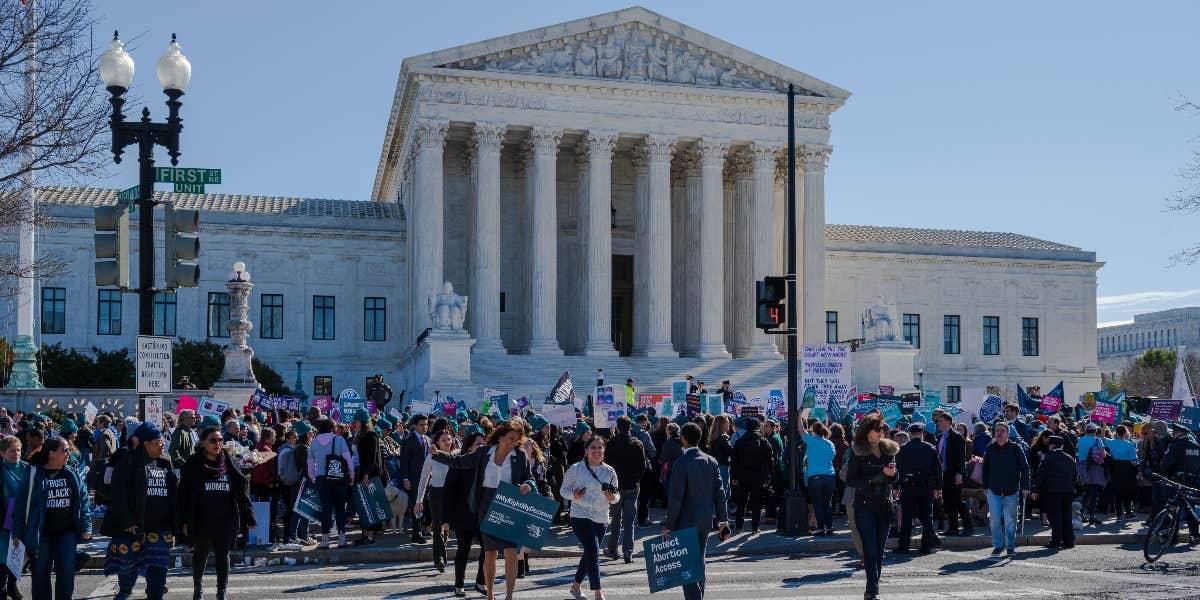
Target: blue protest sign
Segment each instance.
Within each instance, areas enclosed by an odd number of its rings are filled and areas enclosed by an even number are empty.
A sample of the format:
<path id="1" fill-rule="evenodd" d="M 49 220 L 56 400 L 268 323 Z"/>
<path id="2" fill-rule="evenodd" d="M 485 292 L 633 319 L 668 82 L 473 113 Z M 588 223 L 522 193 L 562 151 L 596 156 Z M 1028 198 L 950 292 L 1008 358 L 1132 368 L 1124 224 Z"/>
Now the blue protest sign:
<path id="1" fill-rule="evenodd" d="M 890 425 L 894 426 L 902 418 L 902 413 L 900 405 L 895 402 L 886 402 L 880 401 L 879 404 L 881 415 L 884 421 Z"/>
<path id="2" fill-rule="evenodd" d="M 348 388 L 339 393 L 338 400 L 342 420 L 347 423 L 352 422 L 356 411 L 367 408 L 367 400 L 363 398 L 353 389 Z"/>
<path id="3" fill-rule="evenodd" d="M 689 393 L 687 381 L 676 381 L 672 383 L 671 392 L 671 399 L 674 406 L 684 405 L 686 402 L 686 395 Z"/>
<path id="4" fill-rule="evenodd" d="M 535 550 L 542 550 L 551 524 L 559 505 L 555 500 L 543 497 L 533 491 L 522 496 L 516 485 L 501 482 L 491 503 L 480 528 L 481 532 L 492 537 L 506 540 L 515 544 Z"/>
<path id="5" fill-rule="evenodd" d="M 695 583 L 704 580 L 704 558 L 700 551 L 698 533 L 694 527 L 672 532 L 665 541 L 660 535 L 652 537 L 643 543 L 650 592 L 653 593 L 690 583 Z"/>
<path id="6" fill-rule="evenodd" d="M 978 416 L 980 420 L 986 423 L 992 422 L 999 414 L 1002 406 L 1003 400 L 999 395 L 988 395 L 981 406 Z"/>
<path id="7" fill-rule="evenodd" d="M 1189 430 L 1196 431 L 1200 423 L 1200 407 L 1184 407 L 1176 421 L 1181 425 L 1186 426 Z"/>

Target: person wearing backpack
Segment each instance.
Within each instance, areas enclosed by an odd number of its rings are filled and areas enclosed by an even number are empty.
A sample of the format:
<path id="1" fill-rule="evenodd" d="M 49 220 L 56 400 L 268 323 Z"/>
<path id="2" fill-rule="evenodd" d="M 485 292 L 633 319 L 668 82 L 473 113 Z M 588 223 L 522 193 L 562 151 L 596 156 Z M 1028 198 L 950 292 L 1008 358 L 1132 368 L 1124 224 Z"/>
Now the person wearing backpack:
<path id="1" fill-rule="evenodd" d="M 1086 426 L 1084 435 L 1077 440 L 1077 467 L 1080 480 L 1084 490 L 1082 506 L 1084 514 L 1088 517 L 1086 524 L 1099 525 L 1100 521 L 1096 516 L 1098 502 L 1102 491 L 1107 482 L 1107 474 L 1105 470 L 1106 450 L 1103 440 L 1097 436 L 1098 428 L 1095 423 L 1089 422 Z"/>
<path id="2" fill-rule="evenodd" d="M 277 458 L 278 474 L 284 500 L 284 517 L 285 531 L 283 537 L 284 543 L 305 544 L 307 540 L 308 521 L 293 510 L 306 470 L 308 446 L 308 433 L 312 429 L 306 422 L 300 421 L 285 434 L 285 442 L 280 448 Z M 300 432 L 303 426 L 303 448 Z"/>
<path id="3" fill-rule="evenodd" d="M 329 548 L 329 532 L 333 524 L 337 525 L 339 549 L 346 546 L 346 509 L 354 479 L 353 462 L 350 449 L 344 438 L 335 434 L 333 422 L 325 416 L 317 421 L 317 435 L 308 454 L 307 468 L 310 480 L 316 482 L 322 505 L 321 525 L 322 535 L 320 542 L 320 548 Z"/>

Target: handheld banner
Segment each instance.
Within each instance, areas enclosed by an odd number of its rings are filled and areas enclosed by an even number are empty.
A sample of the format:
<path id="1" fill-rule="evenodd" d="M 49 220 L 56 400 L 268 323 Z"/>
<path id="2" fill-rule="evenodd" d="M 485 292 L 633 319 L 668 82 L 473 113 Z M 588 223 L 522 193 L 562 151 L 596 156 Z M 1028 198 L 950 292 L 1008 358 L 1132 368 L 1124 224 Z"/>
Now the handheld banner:
<path id="1" fill-rule="evenodd" d="M 902 416 L 900 405 L 895 402 L 889 402 L 880 402 L 879 406 L 883 420 L 890 425 L 895 426 Z"/>
<path id="2" fill-rule="evenodd" d="M 441 402 L 441 410 L 443 415 L 451 419 L 457 418 L 457 403 L 453 401 L 448 402 Z"/>
<path id="3" fill-rule="evenodd" d="M 605 429 L 609 429 L 615 427 L 615 421 L 624 411 L 623 407 L 618 407 L 615 394 L 614 386 L 597 386 L 593 395 L 594 413 L 594 420 L 596 428 Z"/>
<path id="4" fill-rule="evenodd" d="M 1097 401 L 1091 416 L 1091 420 L 1103 423 L 1110 424 L 1114 423 L 1117 415 L 1118 409 L 1117 405 L 1106 402 L 1101 402 Z"/>
<path id="5" fill-rule="evenodd" d="M 1183 399 L 1175 400 L 1168 399 L 1164 400 L 1153 400 L 1150 404 L 1150 418 L 1166 421 L 1174 421 L 1179 417 L 1183 409 Z"/>
<path id="6" fill-rule="evenodd" d="M 502 395 L 492 397 L 492 406 L 504 421 L 511 417 L 511 402 L 509 394 L 500 394 Z"/>
<path id="7" fill-rule="evenodd" d="M 672 396 L 671 400 L 673 405 L 678 406 L 685 404 L 688 391 L 688 386 L 687 381 L 676 381 L 672 383 L 671 392 Z"/>
<path id="8" fill-rule="evenodd" d="M 367 484 L 357 483 L 352 488 L 352 499 L 354 510 L 366 524 L 372 525 L 386 521 L 394 518 L 386 493 L 384 485 L 379 477 L 374 477 L 369 480 Z"/>
<path id="9" fill-rule="evenodd" d="M 1049 414 L 1057 413 L 1062 403 L 1062 399 L 1052 396 L 1042 396 L 1040 403 L 1040 408 L 1044 413 Z"/>
<path id="10" fill-rule="evenodd" d="M 699 415 L 702 411 L 701 399 L 699 395 L 693 394 L 688 394 L 686 397 L 686 415 L 689 420 L 694 417 Z"/>
<path id="11" fill-rule="evenodd" d="M 1181 412 L 1180 416 L 1175 421 L 1192 431 L 1196 431 L 1200 426 L 1200 407 L 1184 407 Z"/>
<path id="12" fill-rule="evenodd" d="M 348 423 L 352 421 L 355 413 L 361 409 L 367 409 L 367 404 L 366 399 L 361 397 L 353 388 L 347 388 L 340 393 L 338 397 L 338 404 L 340 411 L 340 416 L 342 421 Z M 432 412 L 432 404 L 423 412 L 427 413 Z"/>
<path id="13" fill-rule="evenodd" d="M 941 391 L 937 391 L 925 390 L 923 393 L 923 399 L 920 408 L 926 408 L 931 410 L 940 407 L 941 403 Z"/>
<path id="14" fill-rule="evenodd" d="M 691 583 L 696 583 L 704 579 L 704 558 L 700 550 L 697 530 L 693 527 L 673 532 L 664 541 L 661 536 L 654 536 L 643 543 L 650 592 L 653 593 Z"/>
<path id="15" fill-rule="evenodd" d="M 221 402 L 209 397 L 202 397 L 197 409 L 197 413 L 202 416 L 212 416 L 219 419 L 220 415 L 229 408 L 229 403 Z"/>
<path id="16" fill-rule="evenodd" d="M 572 403 L 558 404 L 547 403 L 543 405 L 541 414 L 550 423 L 561 428 L 572 426 L 577 422 L 576 419 L 575 407 Z"/>
<path id="17" fill-rule="evenodd" d="M 884 396 L 890 396 L 894 395 L 894 386 L 885 386 L 881 385 L 878 389 L 879 391 L 879 395 Z"/>
<path id="18" fill-rule="evenodd" d="M 985 399 L 979 410 L 978 418 L 985 423 L 991 423 L 1000 413 L 1002 407 L 1003 399 L 997 395 L 988 395 Z"/>
<path id="19" fill-rule="evenodd" d="M 831 403 L 828 398 L 843 398 L 852 385 L 850 344 L 820 344 L 818 345 L 803 345 L 801 356 L 801 374 L 800 389 L 807 391 L 810 386 L 814 391 L 814 400 L 812 404 L 804 404 L 801 408 L 812 408 L 818 406 L 830 407 Z"/>
<path id="20" fill-rule="evenodd" d="M 551 524 L 559 504 L 554 500 L 540 496 L 534 491 L 521 496 L 517 485 L 501 482 L 480 526 L 481 533 L 511 542 L 520 547 L 525 547 L 535 550 L 542 550 Z"/>
<path id="21" fill-rule="evenodd" d="M 314 522 L 319 521 L 323 512 L 323 508 L 320 497 L 315 485 L 306 479 L 303 479 L 293 508 L 294 512 Z"/>

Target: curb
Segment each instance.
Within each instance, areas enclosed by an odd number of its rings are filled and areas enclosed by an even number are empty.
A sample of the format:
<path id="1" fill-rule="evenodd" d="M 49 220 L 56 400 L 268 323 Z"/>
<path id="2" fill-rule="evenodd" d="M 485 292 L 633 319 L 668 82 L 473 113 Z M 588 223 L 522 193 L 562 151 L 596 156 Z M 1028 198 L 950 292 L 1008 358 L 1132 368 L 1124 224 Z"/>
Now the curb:
<path id="1" fill-rule="evenodd" d="M 369 549 L 344 549 L 269 552 L 265 549 L 252 549 L 232 553 L 231 558 L 236 566 L 261 559 L 268 561 L 268 566 L 278 566 L 286 558 L 294 559 L 296 565 L 315 564 L 369 564 L 411 562 L 433 562 L 433 550 L 427 546 L 422 548 L 400 547 Z M 740 546 L 736 543 L 710 546 L 707 557 L 736 556 L 740 557 L 851 552 L 854 548 L 851 537 L 843 535 L 828 539 L 805 539 L 783 538 L 766 541 L 761 538 Z M 1143 533 L 1097 533 L 1076 536 L 1076 545 L 1118 545 L 1142 542 Z M 940 549 L 966 550 L 991 548 L 990 536 L 985 535 L 942 538 Z M 535 558 L 580 558 L 583 551 L 573 547 L 553 546 L 534 553 Z M 1017 537 L 1017 547 L 1037 547 L 1049 542 L 1049 534 L 1035 534 Z M 180 557 L 183 566 L 191 566 L 191 554 L 176 548 L 171 557 Z M 94 556 L 88 561 L 87 568 L 103 568 L 104 556 Z M 888 549 L 895 549 L 896 540 L 888 540 Z M 472 557 L 479 551 L 473 548 Z"/>

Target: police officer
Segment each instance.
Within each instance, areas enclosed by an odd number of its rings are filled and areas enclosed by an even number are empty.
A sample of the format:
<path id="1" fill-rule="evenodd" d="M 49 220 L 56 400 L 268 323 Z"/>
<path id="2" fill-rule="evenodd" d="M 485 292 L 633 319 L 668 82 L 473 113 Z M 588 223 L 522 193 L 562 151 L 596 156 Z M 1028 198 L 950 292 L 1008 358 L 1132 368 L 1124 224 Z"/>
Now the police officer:
<path id="1" fill-rule="evenodd" d="M 919 518 L 922 526 L 920 554 L 928 554 L 937 541 L 931 515 L 934 498 L 940 496 L 941 466 L 937 450 L 929 443 L 923 440 L 924 423 L 912 423 L 908 428 L 910 439 L 900 450 L 896 458 L 900 495 L 900 524 L 898 553 L 906 553 L 910 546 L 913 517 Z"/>
<path id="2" fill-rule="evenodd" d="M 1173 438 L 1162 459 L 1160 474 L 1186 486 L 1195 486 L 1200 472 L 1200 446 L 1192 436 L 1188 428 L 1177 423 L 1171 423 L 1170 427 L 1172 431 Z M 1194 545 L 1200 543 L 1200 532 L 1195 514 L 1191 511 L 1183 511 L 1188 521 L 1190 537 L 1190 542 Z"/>

